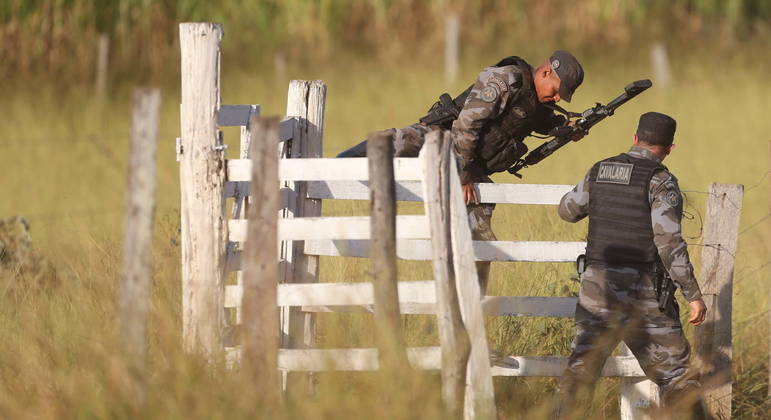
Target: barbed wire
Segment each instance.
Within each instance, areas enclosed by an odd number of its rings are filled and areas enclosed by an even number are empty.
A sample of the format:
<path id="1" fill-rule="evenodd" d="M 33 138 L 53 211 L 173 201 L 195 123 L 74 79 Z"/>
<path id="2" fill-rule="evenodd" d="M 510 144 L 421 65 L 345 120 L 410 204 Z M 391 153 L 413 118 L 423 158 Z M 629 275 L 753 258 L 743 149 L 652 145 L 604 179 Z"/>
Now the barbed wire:
<path id="1" fill-rule="evenodd" d="M 724 251 L 729 254 L 732 258 L 736 259 L 736 254 L 730 251 L 727 248 L 723 247 L 720 243 L 716 244 L 706 243 L 708 244 L 691 243 L 685 242 L 690 246 L 695 246 L 700 247 L 711 248 L 715 249 L 719 251 Z"/>
<path id="2" fill-rule="evenodd" d="M 771 212 L 770 212 L 768 213 L 767 213 L 762 217 L 758 220 L 753 223 L 748 227 L 742 230 L 738 235 L 740 236 L 747 232 L 756 227 L 771 216 Z"/>

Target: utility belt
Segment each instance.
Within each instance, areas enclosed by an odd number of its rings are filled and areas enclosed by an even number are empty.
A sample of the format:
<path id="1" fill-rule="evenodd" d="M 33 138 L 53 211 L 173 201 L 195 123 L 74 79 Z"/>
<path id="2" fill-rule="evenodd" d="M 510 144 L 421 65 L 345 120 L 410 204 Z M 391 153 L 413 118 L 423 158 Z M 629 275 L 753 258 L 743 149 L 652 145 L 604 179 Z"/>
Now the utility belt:
<path id="1" fill-rule="evenodd" d="M 653 274 L 653 284 L 659 310 L 664 313 L 673 318 L 679 318 L 679 307 L 674 297 L 676 286 L 670 275 L 660 261 L 655 263 L 631 264 L 630 266 Z M 608 265 L 607 263 L 599 261 L 588 260 L 585 254 L 580 254 L 576 261 L 576 268 L 580 280 L 588 265 Z"/>

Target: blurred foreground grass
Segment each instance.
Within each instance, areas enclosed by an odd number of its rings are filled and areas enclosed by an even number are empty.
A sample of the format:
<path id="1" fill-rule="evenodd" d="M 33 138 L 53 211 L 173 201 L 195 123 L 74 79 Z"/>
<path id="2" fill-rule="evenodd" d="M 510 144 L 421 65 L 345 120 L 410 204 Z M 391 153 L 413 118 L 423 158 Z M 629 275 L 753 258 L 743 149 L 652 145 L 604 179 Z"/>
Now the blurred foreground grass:
<path id="1" fill-rule="evenodd" d="M 23 215 L 30 221 L 35 246 L 54 263 L 61 281 L 54 285 L 21 276 L 4 276 L 0 288 L 0 416 L 10 418 L 254 418 L 260 390 L 252 389 L 237 375 L 218 366 L 209 371 L 200 359 L 181 353 L 179 266 L 178 176 L 173 142 L 178 133 L 179 84 L 163 86 L 155 241 L 155 286 L 153 294 L 147 404 L 141 408 L 132 406 L 131 372 L 122 358 L 114 327 L 114 303 L 120 263 L 121 233 L 131 86 L 119 85 L 104 102 L 96 100 L 86 86 L 65 87 L 44 83 L 15 86 L 0 105 L 3 142 L 0 217 Z M 707 187 L 710 182 L 739 183 L 746 185 L 734 287 L 734 417 L 755 418 L 765 414 L 768 353 L 768 266 L 771 243 L 768 226 L 768 172 L 771 120 L 766 116 L 771 90 L 764 80 L 771 61 L 764 43 L 741 50 L 681 49 L 671 54 L 675 81 L 668 90 L 655 86 L 596 128 L 586 140 L 569 146 L 541 164 L 526 171 L 524 181 L 498 174 L 496 181 L 573 185 L 594 161 L 628 149 L 640 113 L 652 110 L 668 113 L 678 119 L 677 148 L 667 162 L 688 196 L 685 232 L 689 242 L 698 245 Z M 409 125 L 445 90 L 458 92 L 486 65 L 511 52 L 500 50 L 464 55 L 460 83 L 444 87 L 439 58 L 426 56 L 402 57 L 398 60 L 345 57 L 335 62 L 289 64 L 286 73 L 276 73 L 272 67 L 242 68 L 236 61 L 223 61 L 223 103 L 261 103 L 264 115 L 284 113 L 288 79 L 323 79 L 328 85 L 324 155 L 331 156 L 376 129 Z M 314 398 L 297 397 L 288 403 L 290 418 L 439 418 L 438 375 L 415 373 L 413 385 L 383 406 L 375 374 L 319 374 L 319 395 Z M 567 355 L 572 334 L 570 319 L 488 319 L 490 342 L 507 353 L 524 355 Z M 615 97 L 627 82 L 651 76 L 647 60 L 634 51 L 619 50 L 603 54 L 582 50 L 587 76 L 569 109 L 578 110 Z M 570 280 L 571 264 L 493 264 L 490 294 L 553 296 L 575 295 L 579 284 Z M 552 207 L 499 205 L 494 218 L 494 229 L 501 240 L 582 240 L 587 226 L 561 223 Z M 506 419 L 539 417 L 555 383 L 553 379 L 500 378 L 495 381 L 499 408 Z M 319 339 L 321 347 L 374 346 L 370 317 L 356 314 L 320 314 Z M 323 258 L 322 281 L 367 281 L 368 266 L 366 260 Z M 617 415 L 617 379 L 601 380 L 588 417 L 609 419 Z M 412 345 L 435 345 L 437 341 L 433 317 L 405 317 L 407 341 Z M 400 280 L 425 280 L 432 276 L 427 263 L 400 262 Z M 326 202 L 323 209 L 327 215 L 366 214 L 366 203 Z M 524 57 L 536 65 L 556 44 L 522 47 Z M 236 150 L 237 133 L 228 129 L 225 140 Z M 698 272 L 700 246 L 689 248 Z M 420 205 L 400 205 L 402 212 L 420 212 Z M 540 143 L 530 138 L 531 148 Z"/>

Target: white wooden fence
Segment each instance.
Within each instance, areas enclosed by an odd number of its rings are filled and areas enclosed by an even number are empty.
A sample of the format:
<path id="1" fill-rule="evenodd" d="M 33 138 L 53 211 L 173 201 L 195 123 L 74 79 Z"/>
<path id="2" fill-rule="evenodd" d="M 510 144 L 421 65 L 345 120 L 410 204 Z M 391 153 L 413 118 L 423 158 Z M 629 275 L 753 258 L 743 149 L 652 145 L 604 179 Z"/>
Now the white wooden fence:
<path id="1" fill-rule="evenodd" d="M 230 361 L 239 358 L 237 343 L 222 338 L 228 321 L 225 308 L 235 311 L 234 322 L 240 323 L 241 282 L 226 284 L 227 272 L 241 272 L 241 245 L 246 239 L 245 209 L 249 202 L 251 162 L 248 156 L 251 118 L 259 113 L 259 105 L 221 105 L 219 97 L 219 44 L 222 28 L 213 24 L 181 24 L 180 29 L 183 62 L 182 111 L 182 136 L 178 143 L 182 182 L 183 327 L 186 348 L 215 356 L 225 344 Z M 280 217 L 278 227 L 280 263 L 277 302 L 282 311 L 280 319 L 281 347 L 278 351 L 278 367 L 283 372 L 358 371 L 378 369 L 377 349 L 314 349 L 314 312 L 361 310 L 371 312 L 374 300 L 372 283 L 318 283 L 319 256 L 368 257 L 369 217 L 321 217 L 322 200 L 369 200 L 367 158 L 322 159 L 323 115 L 326 89 L 322 82 L 293 81 L 289 88 L 287 115 L 279 130 Z M 483 316 L 573 317 L 576 297 L 480 296 L 473 261 L 573 263 L 586 246 L 584 242 L 524 241 L 472 241 L 454 162 L 450 174 L 451 225 L 456 279 L 461 310 L 472 345 L 467 374 L 466 418 L 495 418 L 491 376 L 560 376 L 566 365 L 566 356 L 509 356 L 508 367 L 489 367 Z M 607 360 L 602 375 L 623 377 L 621 410 L 623 418 L 644 418 L 646 409 L 657 397 L 656 386 L 646 379 L 636 359 L 627 353 Z M 554 206 L 571 185 L 477 184 L 481 202 Z M 430 222 L 425 215 L 397 216 L 397 257 L 407 260 L 432 260 Z M 438 170 L 424 154 L 419 158 L 394 158 L 397 201 L 424 201 L 424 175 Z M 399 300 L 402 314 L 437 314 L 435 281 L 399 282 Z M 408 359 L 416 369 L 440 369 L 442 365 L 440 347 L 408 348 Z M 226 159 L 221 133 L 216 127 L 241 126 L 240 159 Z M 232 211 L 228 215 L 226 200 L 233 198 Z"/>

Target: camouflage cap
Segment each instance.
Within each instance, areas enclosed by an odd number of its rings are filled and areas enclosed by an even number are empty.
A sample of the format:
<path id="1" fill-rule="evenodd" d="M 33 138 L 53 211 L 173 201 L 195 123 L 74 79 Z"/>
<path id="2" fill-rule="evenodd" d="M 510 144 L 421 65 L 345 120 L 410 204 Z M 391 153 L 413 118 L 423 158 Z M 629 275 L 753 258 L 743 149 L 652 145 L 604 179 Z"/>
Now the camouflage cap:
<path id="1" fill-rule="evenodd" d="M 583 81 L 584 75 L 583 68 L 575 57 L 569 52 L 562 50 L 557 50 L 551 56 L 549 60 L 552 68 L 561 80 L 559 91 L 560 98 L 570 103 L 574 91 L 580 86 Z"/>
<path id="2" fill-rule="evenodd" d="M 639 140 L 649 144 L 655 145 L 670 146 L 673 142 L 674 136 L 676 129 L 676 121 L 667 115 L 656 112 L 646 112 L 640 117 L 636 134 Z"/>

